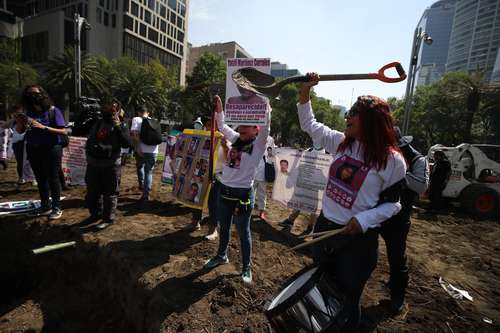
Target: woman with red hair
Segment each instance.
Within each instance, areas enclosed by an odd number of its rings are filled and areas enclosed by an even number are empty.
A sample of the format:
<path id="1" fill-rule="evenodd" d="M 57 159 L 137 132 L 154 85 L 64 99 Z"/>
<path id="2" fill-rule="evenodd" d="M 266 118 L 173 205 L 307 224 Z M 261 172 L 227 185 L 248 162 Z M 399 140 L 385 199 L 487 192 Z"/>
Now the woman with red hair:
<path id="1" fill-rule="evenodd" d="M 404 159 L 399 151 L 389 106 L 386 101 L 374 96 L 360 96 L 346 115 L 346 128 L 344 133 L 332 129 L 316 121 L 313 114 L 310 99 L 310 89 L 319 82 L 319 74 L 309 73 L 310 81 L 302 84 L 299 97 L 298 112 L 301 127 L 312 139 L 334 155 L 333 161 L 330 167 L 329 177 L 322 201 L 322 210 L 315 227 L 315 232 L 344 228 L 343 232 L 333 240 L 321 242 L 313 248 L 314 260 L 331 274 L 339 287 L 347 296 L 346 305 L 345 331 L 352 331 L 359 325 L 360 311 L 359 301 L 366 282 L 376 266 L 378 251 L 378 233 L 376 229 L 383 222 L 400 211 L 398 185 L 404 180 L 406 168 Z"/>

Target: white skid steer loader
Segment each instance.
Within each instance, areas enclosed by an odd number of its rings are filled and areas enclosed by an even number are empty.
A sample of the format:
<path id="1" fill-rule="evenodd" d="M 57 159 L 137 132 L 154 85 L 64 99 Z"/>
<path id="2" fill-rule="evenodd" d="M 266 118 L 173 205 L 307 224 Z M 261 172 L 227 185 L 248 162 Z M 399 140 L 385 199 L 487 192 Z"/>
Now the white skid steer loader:
<path id="1" fill-rule="evenodd" d="M 430 148 L 427 157 L 432 169 L 434 152 L 441 151 L 446 155 L 451 165 L 451 172 L 445 188 L 442 193 L 443 198 L 457 199 L 466 210 L 475 216 L 484 218 L 493 216 L 499 213 L 500 209 L 500 145 L 474 144 L 468 144 L 464 143 L 454 147 L 446 147 L 442 145 L 435 145 Z"/>

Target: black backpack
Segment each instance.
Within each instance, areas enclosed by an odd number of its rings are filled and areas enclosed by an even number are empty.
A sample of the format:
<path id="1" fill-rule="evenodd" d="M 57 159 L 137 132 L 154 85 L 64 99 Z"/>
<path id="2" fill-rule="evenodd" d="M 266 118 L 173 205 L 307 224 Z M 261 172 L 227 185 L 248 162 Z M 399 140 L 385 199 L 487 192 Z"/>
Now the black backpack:
<path id="1" fill-rule="evenodd" d="M 162 143 L 161 128 L 160 123 L 156 120 L 148 118 L 143 118 L 140 134 L 140 138 L 141 142 L 147 145 L 157 145 Z"/>

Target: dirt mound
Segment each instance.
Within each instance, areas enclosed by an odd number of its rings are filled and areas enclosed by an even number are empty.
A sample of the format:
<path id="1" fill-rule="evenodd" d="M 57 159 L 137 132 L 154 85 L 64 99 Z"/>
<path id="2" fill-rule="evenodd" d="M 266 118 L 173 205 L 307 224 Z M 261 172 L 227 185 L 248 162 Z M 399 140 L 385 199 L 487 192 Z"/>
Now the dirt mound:
<path id="1" fill-rule="evenodd" d="M 182 229 L 190 220 L 190 210 L 175 203 L 169 193 L 170 187 L 155 185 L 152 202 L 144 206 L 136 204 L 140 194 L 135 187 L 135 174 L 132 167 L 124 169 L 117 224 L 99 233 L 91 226 L 82 226 L 81 222 L 88 216 L 82 199 L 85 193 L 83 188 L 73 188 L 65 194 L 63 218 L 55 222 L 21 217 L 9 217 L 0 219 L 0 332 L 269 332 L 270 328 L 263 312 L 264 305 L 287 278 L 312 262 L 307 250 L 296 254 L 286 250 L 300 242 L 295 235 L 303 231 L 302 216 L 291 233 L 283 231 L 275 224 L 290 213 L 272 201 L 269 206 L 269 224 L 254 217 L 252 224 L 254 284 L 245 286 L 240 277 L 241 264 L 237 234 L 233 233 L 229 251 L 230 264 L 211 270 L 203 269 L 203 263 L 215 253 L 218 243 L 203 241 L 204 230 L 190 233 Z M 389 275 L 382 241 L 378 266 L 367 285 L 363 299 L 363 315 L 362 332 L 494 332 L 499 330 L 500 314 L 500 248 L 499 243 L 500 225 L 493 221 L 474 221 L 453 207 L 449 212 L 431 214 L 419 209 L 414 215 L 408 250 L 411 267 L 411 281 L 408 293 L 408 309 L 400 316 L 392 319 L 383 303 L 388 296 L 384 282 Z M 24 199 L 36 196 L 36 192 L 25 184 L 19 193 L 8 179 L 16 179 L 11 167 L 8 174 L 1 174 L 0 193 L 4 200 Z M 439 276 L 472 294 L 475 301 L 454 301 L 438 284 Z M 77 247 L 37 256 L 30 255 L 29 250 L 43 245 L 72 240 L 77 242 Z M 484 318 L 493 319 L 493 325 L 485 323 Z M 154 182 L 159 185 L 158 170 Z"/>

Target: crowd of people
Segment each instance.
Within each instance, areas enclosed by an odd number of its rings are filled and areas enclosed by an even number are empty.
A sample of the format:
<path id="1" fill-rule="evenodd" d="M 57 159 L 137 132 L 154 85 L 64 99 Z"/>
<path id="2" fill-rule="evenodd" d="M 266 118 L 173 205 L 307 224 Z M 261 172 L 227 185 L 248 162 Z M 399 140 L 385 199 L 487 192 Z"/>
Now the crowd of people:
<path id="1" fill-rule="evenodd" d="M 309 213 L 306 233 L 343 229 L 337 238 L 315 244 L 312 249 L 314 262 L 327 270 L 339 287 L 347 296 L 348 319 L 345 328 L 350 331 L 356 328 L 360 320 L 360 299 L 366 283 L 377 263 L 379 234 L 385 240 L 390 268 L 391 309 L 397 314 L 402 310 L 409 278 L 406 257 L 406 241 L 410 228 L 410 217 L 413 206 L 419 195 L 427 190 L 430 178 L 438 179 L 430 191 L 433 207 L 439 207 L 443 180 L 446 176 L 446 157 L 436 153 L 435 157 L 439 165 L 430 177 L 426 159 L 411 144 L 410 138 L 402 135 L 394 125 L 388 103 L 377 96 L 360 96 L 346 115 L 346 129 L 342 132 L 329 128 L 315 119 L 310 99 L 311 88 L 319 82 L 319 75 L 310 72 L 310 81 L 301 84 L 297 108 L 301 129 L 308 134 L 315 144 L 308 150 L 331 154 L 333 158 L 322 200 L 322 209 L 319 214 Z M 274 142 L 269 135 L 271 126 L 271 106 L 266 110 L 267 126 L 241 126 L 234 129 L 226 124 L 222 101 L 217 95 L 214 99 L 216 127 L 223 136 L 222 144 L 216 153 L 220 156 L 214 170 L 214 178 L 208 198 L 208 232 L 205 239 L 220 241 L 216 253 L 204 264 L 208 269 L 228 263 L 228 248 L 231 232 L 231 224 L 235 224 L 240 241 L 241 263 L 241 278 L 246 283 L 252 283 L 252 244 L 250 228 L 252 211 L 255 204 L 261 220 L 266 220 L 266 202 L 267 184 L 273 181 Z M 153 184 L 152 177 L 159 149 L 158 126 L 146 107 L 138 108 L 129 128 L 123 118 L 123 111 L 118 100 L 113 100 L 103 106 L 102 117 L 91 128 L 86 141 L 86 202 L 89 213 L 88 224 L 98 223 L 97 229 L 107 228 L 115 222 L 119 194 L 123 153 L 131 148 L 135 155 L 138 185 L 142 192 L 140 203 L 149 202 Z M 45 90 L 37 84 L 24 89 L 20 104 L 15 107 L 13 121 L 3 123 L 2 151 L 9 135 L 18 165 L 17 170 L 20 183 L 24 181 L 27 163 L 34 175 L 34 183 L 38 188 L 42 206 L 36 215 L 47 215 L 52 221 L 61 217 L 61 188 L 66 186 L 61 174 L 61 156 L 68 139 L 68 132 L 62 111 L 54 106 Z M 186 228 L 190 230 L 199 230 L 203 212 L 197 208 L 192 214 L 192 222 Z M 211 130 L 212 118 L 204 117 L 196 120 L 194 127 L 198 129 Z M 295 210 L 280 225 L 289 231 L 301 211 Z M 233 155 L 238 157 L 238 162 L 231 161 Z"/>

